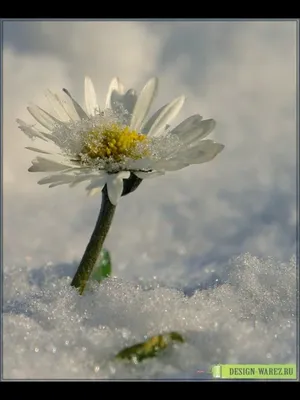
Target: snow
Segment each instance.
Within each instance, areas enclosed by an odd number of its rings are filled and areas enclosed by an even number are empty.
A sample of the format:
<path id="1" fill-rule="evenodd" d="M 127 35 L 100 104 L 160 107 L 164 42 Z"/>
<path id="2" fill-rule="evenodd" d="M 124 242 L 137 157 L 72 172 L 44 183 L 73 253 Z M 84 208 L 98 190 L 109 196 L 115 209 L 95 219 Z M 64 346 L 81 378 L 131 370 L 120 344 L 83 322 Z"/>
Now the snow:
<path id="1" fill-rule="evenodd" d="M 208 374 L 196 372 L 200 370 L 208 372 L 211 366 L 220 363 L 296 363 L 296 343 L 295 296 L 296 291 L 295 258 L 288 263 L 277 263 L 271 259 L 259 259 L 247 254 L 236 258 L 222 268 L 219 275 L 213 274 L 199 290 L 189 283 L 180 289 L 157 280 L 125 280 L 114 276 L 100 284 L 92 284 L 84 296 L 80 296 L 70 287 L 71 273 L 77 265 L 56 266 L 51 264 L 34 269 L 6 266 L 4 272 L 3 359 L 4 379 L 198 379 L 210 378 Z M 156 358 L 147 360 L 137 365 L 113 359 L 117 352 L 126 347 L 142 341 L 149 336 L 173 330 L 182 333 L 187 342 L 166 350 Z M 201 277 L 197 283 L 195 275 L 192 282 L 201 285 Z"/>

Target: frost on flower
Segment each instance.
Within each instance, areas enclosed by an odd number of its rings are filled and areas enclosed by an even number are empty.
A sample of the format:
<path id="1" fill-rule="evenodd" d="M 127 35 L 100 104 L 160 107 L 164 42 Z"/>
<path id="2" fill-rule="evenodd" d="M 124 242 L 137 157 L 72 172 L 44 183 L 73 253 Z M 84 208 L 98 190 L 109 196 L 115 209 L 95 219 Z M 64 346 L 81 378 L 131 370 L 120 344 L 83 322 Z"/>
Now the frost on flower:
<path id="1" fill-rule="evenodd" d="M 158 81 L 155 77 L 148 81 L 138 96 L 133 89 L 126 91 L 118 78 L 114 78 L 109 87 L 104 108 L 99 107 L 94 87 L 90 78 L 85 77 L 85 110 L 77 103 L 65 88 L 60 96 L 48 90 L 47 97 L 52 108 L 51 112 L 46 111 L 37 106 L 28 106 L 28 111 L 45 130 L 34 125 L 30 125 L 18 119 L 19 128 L 30 138 L 37 138 L 40 142 L 38 147 L 26 147 L 28 149 L 41 154 L 32 161 L 29 172 L 52 172 L 55 173 L 40 180 L 38 184 L 47 184 L 51 187 L 67 183 L 71 188 L 82 181 L 88 181 L 87 192 L 91 195 L 101 190 L 106 184 L 109 198 L 112 204 L 116 205 L 123 191 L 123 180 L 129 178 L 133 175 L 140 179 L 161 175 L 166 172 L 178 170 L 193 164 L 198 164 L 210 161 L 223 150 L 224 146 L 206 138 L 215 126 L 215 121 L 211 119 L 203 120 L 200 115 L 193 115 L 171 130 L 170 123 L 182 108 L 185 100 L 184 96 L 180 96 L 162 107 L 148 119 L 148 113 L 157 92 Z"/>

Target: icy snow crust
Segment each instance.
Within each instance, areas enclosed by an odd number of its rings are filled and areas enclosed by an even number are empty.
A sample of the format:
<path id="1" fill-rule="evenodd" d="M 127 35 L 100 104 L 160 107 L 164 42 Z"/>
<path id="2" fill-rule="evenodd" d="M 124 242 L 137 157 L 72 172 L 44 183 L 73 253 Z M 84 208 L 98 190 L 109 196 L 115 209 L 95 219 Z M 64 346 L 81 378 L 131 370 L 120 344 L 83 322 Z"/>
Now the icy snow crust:
<path id="1" fill-rule="evenodd" d="M 261 259 L 245 254 L 224 265 L 219 274 L 213 273 L 204 282 L 203 275 L 194 276 L 185 282 L 178 284 L 166 281 L 134 279 L 126 281 L 118 277 L 108 279 L 100 285 L 91 285 L 85 296 L 79 296 L 69 284 L 77 265 L 56 266 L 51 264 L 34 269 L 16 266 L 4 266 L 3 347 L 3 379 L 116 379 L 120 380 L 135 379 L 210 379 L 208 372 L 211 366 L 218 363 L 296 363 L 296 264 L 294 259 L 284 265 L 271 259 Z M 132 345 L 150 336 L 172 330 L 182 333 L 186 340 L 186 344 L 180 344 L 167 350 L 155 359 L 149 359 L 138 365 L 114 360 L 114 355 L 124 347 Z"/>

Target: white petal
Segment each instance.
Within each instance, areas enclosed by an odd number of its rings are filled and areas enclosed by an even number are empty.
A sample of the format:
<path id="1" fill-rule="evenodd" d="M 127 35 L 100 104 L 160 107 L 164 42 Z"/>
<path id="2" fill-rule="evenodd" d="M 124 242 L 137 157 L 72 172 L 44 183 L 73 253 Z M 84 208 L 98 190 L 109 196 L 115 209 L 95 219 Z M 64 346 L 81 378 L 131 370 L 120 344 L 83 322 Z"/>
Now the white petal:
<path id="1" fill-rule="evenodd" d="M 61 161 L 59 161 L 63 159 L 60 157 L 54 156 L 53 159 L 46 158 L 40 157 L 36 157 L 36 159 L 32 160 L 32 164 L 33 164 L 28 170 L 29 172 L 33 172 L 62 171 L 67 169 L 71 167 L 71 166 L 68 162 L 64 163 Z"/>
<path id="2" fill-rule="evenodd" d="M 51 134 L 42 132 L 43 136 L 48 139 L 47 144 L 48 145 L 49 145 L 49 141 L 53 142 L 56 146 L 57 147 L 60 149 L 63 141 L 64 141 L 64 138 L 60 137 L 57 137 Z"/>
<path id="3" fill-rule="evenodd" d="M 75 109 L 77 113 L 81 119 L 88 119 L 88 117 L 86 113 L 73 97 L 71 96 L 70 92 L 66 89 L 64 87 L 63 92 L 67 94 L 71 100 Z"/>
<path id="4" fill-rule="evenodd" d="M 166 173 L 163 171 L 152 171 L 150 172 L 133 172 L 138 178 L 143 179 L 147 179 L 163 175 Z"/>
<path id="5" fill-rule="evenodd" d="M 118 173 L 118 178 L 124 179 L 128 179 L 130 176 L 130 172 L 128 171 L 122 171 Z"/>
<path id="6" fill-rule="evenodd" d="M 159 170 L 170 171 L 174 171 L 179 170 L 190 165 L 187 161 L 179 159 L 174 159 L 176 158 L 169 160 L 165 160 L 157 162 L 154 166 L 155 169 Z"/>
<path id="7" fill-rule="evenodd" d="M 19 119 L 16 120 L 19 125 L 19 127 L 26 135 L 32 139 L 36 137 L 43 140 L 44 142 L 49 143 L 48 140 L 49 140 L 58 145 L 59 143 L 58 139 L 54 136 L 49 133 L 39 131 L 35 128 L 34 127 L 27 124 L 23 121 Z"/>
<path id="8" fill-rule="evenodd" d="M 168 105 L 170 103 L 168 103 L 166 104 L 155 112 L 146 123 L 142 125 L 141 130 L 142 133 L 147 134 L 151 128 L 153 124 L 157 118 Z"/>
<path id="9" fill-rule="evenodd" d="M 25 147 L 26 149 L 36 152 L 46 154 L 52 154 L 48 152 L 37 148 L 31 147 Z"/>
<path id="10" fill-rule="evenodd" d="M 130 89 L 123 95 L 123 99 L 122 103 L 124 108 L 130 115 L 131 116 L 132 114 L 138 98 L 136 91 L 134 89 Z"/>
<path id="11" fill-rule="evenodd" d="M 68 121 L 70 121 L 70 120 L 75 122 L 80 120 L 81 118 L 78 114 L 76 110 L 73 102 L 71 98 L 64 92 L 63 93 L 54 95 L 57 100 L 60 104 L 61 106 L 64 110 L 68 117 Z"/>
<path id="12" fill-rule="evenodd" d="M 172 134 L 176 134 L 180 137 L 191 131 L 193 131 L 199 127 L 201 123 L 203 117 L 197 114 L 189 117 L 183 121 L 171 131 Z"/>
<path id="13" fill-rule="evenodd" d="M 32 116 L 43 126 L 50 131 L 54 130 L 58 121 L 53 117 L 45 111 L 39 107 L 34 105 L 27 107 L 27 109 Z"/>
<path id="14" fill-rule="evenodd" d="M 111 95 L 111 108 L 114 112 L 116 115 L 120 115 L 122 119 L 122 123 L 126 125 L 130 125 L 130 121 L 132 116 L 133 110 L 135 106 L 137 100 L 137 96 L 135 91 L 133 89 L 129 89 L 125 94 L 121 94 L 116 91 L 113 91 Z"/>
<path id="15" fill-rule="evenodd" d="M 76 177 L 71 175 L 65 174 L 58 174 L 56 175 L 48 176 L 38 181 L 37 183 L 41 185 L 50 183 L 49 187 L 52 187 L 64 184 L 68 184 L 74 180 L 75 178 Z"/>
<path id="16" fill-rule="evenodd" d="M 61 120 L 62 122 L 66 122 L 70 121 L 70 117 L 68 113 L 66 112 L 65 108 L 62 103 L 62 102 L 57 95 L 53 93 L 48 89 L 46 92 L 46 97 L 50 104 L 53 110 L 56 114 L 57 118 Z"/>
<path id="17" fill-rule="evenodd" d="M 108 92 L 106 97 L 105 108 L 112 108 L 112 104 L 111 97 L 113 92 L 115 91 L 119 93 L 119 94 L 123 94 L 124 92 L 124 87 L 121 83 L 118 77 L 114 77 L 111 82 L 109 86 Z"/>
<path id="18" fill-rule="evenodd" d="M 158 84 L 158 78 L 151 78 L 146 84 L 138 97 L 136 104 L 134 108 L 130 126 L 130 129 L 137 131 L 139 131 L 150 109 L 152 103 L 157 92 Z"/>
<path id="19" fill-rule="evenodd" d="M 89 77 L 85 77 L 85 101 L 87 113 L 90 115 L 95 115 L 98 110 L 99 112 L 99 107 L 97 101 L 96 93 L 92 81 Z"/>
<path id="20" fill-rule="evenodd" d="M 107 181 L 107 178 L 99 178 L 94 180 L 93 180 L 90 185 L 88 185 L 86 189 L 87 191 L 87 195 L 89 196 L 93 196 L 98 193 L 101 192 Z"/>
<path id="21" fill-rule="evenodd" d="M 110 201 L 113 205 L 117 205 L 117 203 L 123 191 L 123 179 L 127 179 L 131 176 L 129 171 L 123 171 L 116 174 L 109 174 L 107 177 L 107 190 Z"/>
<path id="22" fill-rule="evenodd" d="M 70 168 L 58 174 L 45 177 L 38 181 L 38 184 L 50 184 L 49 188 L 56 186 L 64 184 L 69 184 L 70 187 L 74 187 L 77 184 L 85 180 L 98 179 L 98 174 L 93 174 L 87 173 L 91 170 L 88 168 L 83 169 L 75 168 Z"/>
<path id="23" fill-rule="evenodd" d="M 44 133 L 39 131 L 33 127 L 27 124 L 23 121 L 19 119 L 16 120 L 16 121 L 19 125 L 19 129 L 24 133 L 30 138 L 32 139 L 36 137 L 37 137 L 47 142 L 46 138 L 44 137 Z"/>
<path id="24" fill-rule="evenodd" d="M 148 133 L 149 136 L 156 137 L 161 135 L 159 134 L 165 133 L 164 129 L 167 124 L 178 114 L 184 104 L 185 98 L 184 96 L 181 96 L 175 99 L 165 107 L 164 107 L 160 113 L 157 117 Z"/>
<path id="25" fill-rule="evenodd" d="M 76 186 L 78 184 L 87 180 L 89 180 L 97 178 L 97 175 L 95 174 L 81 174 L 76 177 L 75 177 L 73 181 L 69 186 L 72 187 Z"/>
<path id="26" fill-rule="evenodd" d="M 58 156 L 61 158 L 65 159 L 65 157 L 63 157 L 61 153 L 61 149 L 59 145 L 59 143 L 57 143 L 57 139 L 53 136 L 49 134 L 47 137 L 48 141 L 42 140 L 40 140 L 40 138 L 35 139 L 35 143 L 33 144 L 36 146 L 28 146 L 24 148 L 31 150 L 32 151 L 40 152 L 45 154 L 49 154 L 51 159 L 54 157 Z"/>
<path id="27" fill-rule="evenodd" d="M 144 158 L 135 160 L 131 160 L 129 165 L 128 166 L 128 170 L 133 171 L 141 171 L 139 170 L 146 171 L 155 169 L 153 167 L 156 161 L 150 158 L 146 158 L 146 157 Z"/>
<path id="28" fill-rule="evenodd" d="M 182 153 L 178 155 L 177 159 L 183 160 L 192 164 L 198 164 L 210 161 L 218 154 L 223 150 L 225 146 L 223 144 L 217 143 L 211 140 L 204 140 L 199 143 L 199 146 L 191 148 Z"/>
<path id="29" fill-rule="evenodd" d="M 203 156 L 191 161 L 191 163 L 195 163 L 198 164 L 208 162 L 214 159 L 225 147 L 225 145 L 219 143 L 215 143 L 214 147 L 215 148 L 211 149 L 210 153 L 207 153 Z"/>
<path id="30" fill-rule="evenodd" d="M 107 176 L 105 173 L 105 176 L 93 178 L 91 182 L 86 188 L 87 192 L 88 190 L 88 195 L 92 196 L 98 192 L 102 190 L 105 185 L 107 181 Z"/>
<path id="31" fill-rule="evenodd" d="M 172 131 L 173 134 L 177 134 L 178 137 L 187 145 L 195 145 L 201 140 L 202 140 L 210 134 L 214 129 L 216 125 L 216 124 L 215 120 L 211 119 L 201 121 L 198 125 L 198 127 L 196 126 L 192 129 L 186 131 L 182 130 Z"/>
<path id="32" fill-rule="evenodd" d="M 134 89 L 129 89 L 125 94 L 121 94 L 116 91 L 113 91 L 111 95 L 111 109 L 117 113 L 120 111 L 123 115 L 126 111 L 131 118 L 137 99 L 137 95 Z"/>

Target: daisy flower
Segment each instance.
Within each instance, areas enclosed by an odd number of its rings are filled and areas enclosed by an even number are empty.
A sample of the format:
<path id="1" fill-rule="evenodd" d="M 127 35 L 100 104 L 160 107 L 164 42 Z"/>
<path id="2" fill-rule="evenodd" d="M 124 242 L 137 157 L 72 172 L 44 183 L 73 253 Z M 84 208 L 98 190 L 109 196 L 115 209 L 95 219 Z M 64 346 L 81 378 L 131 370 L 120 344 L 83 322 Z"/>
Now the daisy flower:
<path id="1" fill-rule="evenodd" d="M 223 150 L 224 145 L 205 138 L 215 128 L 215 121 L 211 119 L 203 120 L 200 115 L 190 116 L 173 129 L 170 129 L 171 123 L 183 106 L 186 97 L 180 96 L 162 107 L 149 118 L 147 118 L 158 88 L 158 81 L 155 77 L 149 80 L 138 95 L 132 88 L 126 91 L 117 77 L 113 79 L 109 87 L 104 107 L 99 106 L 91 78 L 85 77 L 85 108 L 84 110 L 65 88 L 60 96 L 48 90 L 46 95 L 53 110 L 47 111 L 35 105 L 29 106 L 28 111 L 40 126 L 30 125 L 18 119 L 19 128 L 28 136 L 39 141 L 39 146 L 26 148 L 40 154 L 33 160 L 29 172 L 53 173 L 39 180 L 38 184 L 49 184 L 49 187 L 66 184 L 72 187 L 87 180 L 87 191 L 90 195 L 102 190 L 101 209 L 93 233 L 71 284 L 82 294 L 95 265 L 110 227 L 119 198 L 135 190 L 143 179 L 182 169 L 192 164 L 199 164 L 210 161 Z"/>
<path id="2" fill-rule="evenodd" d="M 85 77 L 85 108 L 81 107 L 66 88 L 60 96 L 48 90 L 46 96 L 52 109 L 47 111 L 34 104 L 26 108 L 39 125 L 30 125 L 18 118 L 19 127 L 26 135 L 39 141 L 37 147 L 26 148 L 39 154 L 32 162 L 29 172 L 47 172 L 52 174 L 38 181 L 39 184 L 49 184 L 49 187 L 66 184 L 72 187 L 86 180 L 88 194 L 93 195 L 105 187 L 110 201 L 115 206 L 124 191 L 124 181 L 139 182 L 143 179 L 182 169 L 192 164 L 199 164 L 210 161 L 223 150 L 224 145 L 205 138 L 215 128 L 215 121 L 211 119 L 203 120 L 200 115 L 190 116 L 173 129 L 170 129 L 170 124 L 180 111 L 185 101 L 185 96 L 178 97 L 158 110 L 148 119 L 148 115 L 158 89 L 158 81 L 155 77 L 148 81 L 138 96 L 132 88 L 126 91 L 117 77 L 110 83 L 104 106 L 100 108 L 91 78 Z"/>

